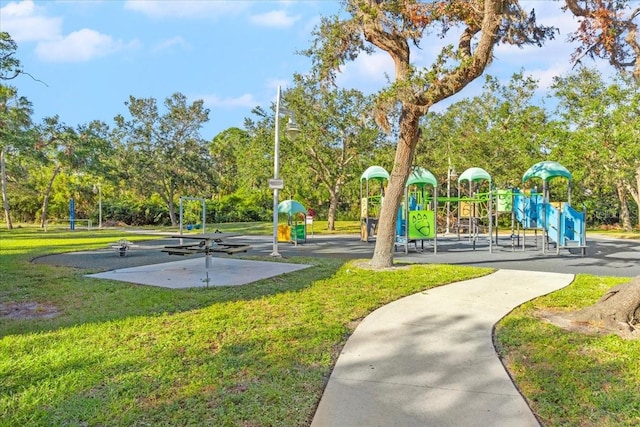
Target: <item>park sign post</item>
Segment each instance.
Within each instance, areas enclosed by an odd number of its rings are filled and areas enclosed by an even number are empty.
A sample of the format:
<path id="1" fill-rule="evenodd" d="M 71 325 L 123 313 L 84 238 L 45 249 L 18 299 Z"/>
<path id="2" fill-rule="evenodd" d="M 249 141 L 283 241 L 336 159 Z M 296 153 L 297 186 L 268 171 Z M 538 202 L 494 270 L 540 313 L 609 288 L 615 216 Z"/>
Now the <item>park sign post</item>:
<path id="1" fill-rule="evenodd" d="M 273 189 L 283 190 L 284 188 L 284 181 L 281 179 L 269 179 L 269 189 L 275 190 Z"/>

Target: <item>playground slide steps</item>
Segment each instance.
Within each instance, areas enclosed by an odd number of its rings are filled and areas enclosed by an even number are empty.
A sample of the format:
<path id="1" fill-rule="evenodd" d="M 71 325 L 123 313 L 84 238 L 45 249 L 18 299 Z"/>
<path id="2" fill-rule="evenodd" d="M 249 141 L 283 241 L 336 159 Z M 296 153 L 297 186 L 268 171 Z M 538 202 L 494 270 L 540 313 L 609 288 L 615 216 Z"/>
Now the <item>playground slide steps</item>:
<path id="1" fill-rule="evenodd" d="M 586 230 L 585 213 L 573 209 L 568 203 L 564 202 L 558 206 L 551 203 L 545 203 L 541 195 L 536 195 L 528 197 L 522 194 L 514 194 L 514 218 L 526 229 L 540 229 L 546 232 L 548 238 L 557 245 L 557 249 L 564 248 L 586 248 Z"/>

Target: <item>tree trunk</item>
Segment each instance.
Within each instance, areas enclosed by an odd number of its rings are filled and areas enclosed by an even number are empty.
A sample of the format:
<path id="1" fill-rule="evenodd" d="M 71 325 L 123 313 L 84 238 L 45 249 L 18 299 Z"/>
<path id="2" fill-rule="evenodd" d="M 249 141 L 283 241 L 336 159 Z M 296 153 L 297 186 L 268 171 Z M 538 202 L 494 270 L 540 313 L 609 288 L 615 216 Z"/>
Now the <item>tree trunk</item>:
<path id="1" fill-rule="evenodd" d="M 626 186 L 627 191 L 630 193 L 638 208 L 637 226 L 640 228 L 640 166 L 638 166 L 635 173 L 635 187 L 629 183 Z"/>
<path id="2" fill-rule="evenodd" d="M 4 149 L 0 149 L 0 171 L 1 179 L 0 177 L 3 205 L 5 217 L 6 225 L 9 230 L 13 229 L 10 213 L 10 208 L 7 191 L 7 181 L 6 172 L 5 157 L 5 153 Z"/>
<path id="3" fill-rule="evenodd" d="M 609 289 L 601 299 L 595 304 L 573 313 L 570 313 L 564 317 L 573 322 L 588 324 L 598 330 L 606 332 L 614 332 L 626 338 L 640 338 L 640 275 L 626 283 Z"/>
<path id="4" fill-rule="evenodd" d="M 375 269 L 392 267 L 393 263 L 393 255 L 395 239 L 395 224 L 397 219 L 398 209 L 404 194 L 404 188 L 412 167 L 415 150 L 419 137 L 419 121 L 422 114 L 420 107 L 410 106 L 403 106 L 400 121 L 400 131 L 394 165 L 381 209 L 377 236 L 373 256 L 370 262 L 370 266 Z"/>
<path id="5" fill-rule="evenodd" d="M 169 197 L 171 198 L 168 198 L 167 203 L 169 214 L 172 227 L 178 225 L 178 222 L 176 218 L 175 205 L 173 199 L 173 197 Z"/>
<path id="6" fill-rule="evenodd" d="M 632 231 L 632 228 L 628 203 L 624 183 L 620 180 L 616 180 L 616 190 L 620 204 L 620 215 L 621 225 L 624 231 Z"/>
<path id="7" fill-rule="evenodd" d="M 49 182 L 46 190 L 44 196 L 41 213 L 41 220 L 40 227 L 45 229 L 46 223 L 49 198 L 52 190 L 53 183 L 58 174 L 61 169 L 61 165 L 56 165 L 55 169 Z"/>
<path id="8" fill-rule="evenodd" d="M 339 191 L 335 189 L 329 188 L 330 198 L 330 203 L 328 213 L 328 230 L 335 231 L 335 219 L 337 210 L 338 196 Z"/>

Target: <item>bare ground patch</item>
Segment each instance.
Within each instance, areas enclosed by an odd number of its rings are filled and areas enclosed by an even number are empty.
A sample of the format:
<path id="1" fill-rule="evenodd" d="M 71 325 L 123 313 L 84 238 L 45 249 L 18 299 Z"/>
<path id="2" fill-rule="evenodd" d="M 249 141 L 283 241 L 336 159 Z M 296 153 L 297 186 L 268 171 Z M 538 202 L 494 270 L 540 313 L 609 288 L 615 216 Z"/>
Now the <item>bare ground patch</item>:
<path id="1" fill-rule="evenodd" d="M 545 310 L 540 310 L 536 312 L 536 317 L 567 331 L 583 334 L 592 335 L 601 335 L 614 334 L 624 339 L 633 340 L 640 339 L 640 332 L 637 330 L 630 329 L 621 324 L 617 327 L 613 327 L 603 322 L 589 321 L 591 322 L 578 321 L 568 318 L 567 313 L 561 312 L 556 312 Z"/>
<path id="2" fill-rule="evenodd" d="M 47 303 L 31 302 L 10 302 L 6 303 L 0 303 L 0 318 L 17 320 L 34 319 L 48 319 L 53 318 L 59 315 L 60 311 L 55 305 Z"/>

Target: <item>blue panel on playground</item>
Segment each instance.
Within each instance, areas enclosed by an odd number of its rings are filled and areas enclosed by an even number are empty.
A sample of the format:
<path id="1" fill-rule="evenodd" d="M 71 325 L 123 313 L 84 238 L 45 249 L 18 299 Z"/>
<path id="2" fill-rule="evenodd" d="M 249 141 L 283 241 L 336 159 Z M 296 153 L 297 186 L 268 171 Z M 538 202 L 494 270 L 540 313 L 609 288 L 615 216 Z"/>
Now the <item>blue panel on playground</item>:
<path id="1" fill-rule="evenodd" d="M 585 213 L 576 210 L 567 204 L 566 203 L 562 205 L 564 214 L 562 227 L 565 234 L 565 238 L 572 241 L 579 241 L 581 236 L 584 234 L 585 226 Z"/>
<path id="2" fill-rule="evenodd" d="M 561 228 L 560 227 L 560 210 L 549 204 L 546 205 L 545 220 L 546 223 L 544 228 L 548 229 L 547 230 L 547 235 L 552 241 L 556 242 L 560 241 Z"/>

